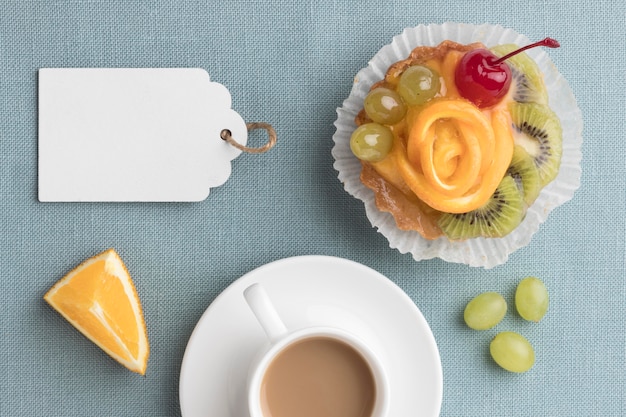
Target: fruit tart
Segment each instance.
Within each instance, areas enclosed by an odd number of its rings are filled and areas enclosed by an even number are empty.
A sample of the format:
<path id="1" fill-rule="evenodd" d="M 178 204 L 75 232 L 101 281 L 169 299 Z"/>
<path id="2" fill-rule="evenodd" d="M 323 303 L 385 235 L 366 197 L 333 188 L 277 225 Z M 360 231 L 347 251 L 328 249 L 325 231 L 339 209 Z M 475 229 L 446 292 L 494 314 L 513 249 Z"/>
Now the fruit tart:
<path id="1" fill-rule="evenodd" d="M 347 191 L 366 203 L 366 212 L 373 225 L 388 238 L 391 246 L 412 254 L 416 260 L 438 257 L 450 261 L 488 267 L 503 263 L 511 252 L 527 243 L 552 209 L 570 199 L 579 185 L 582 120 L 571 91 L 541 47 L 558 47 L 558 41 L 548 38 L 534 44 L 509 29 L 489 25 L 477 26 L 449 23 L 408 29 L 374 57 L 368 67 L 358 73 L 350 96 L 338 112 L 333 152 L 335 166 Z"/>

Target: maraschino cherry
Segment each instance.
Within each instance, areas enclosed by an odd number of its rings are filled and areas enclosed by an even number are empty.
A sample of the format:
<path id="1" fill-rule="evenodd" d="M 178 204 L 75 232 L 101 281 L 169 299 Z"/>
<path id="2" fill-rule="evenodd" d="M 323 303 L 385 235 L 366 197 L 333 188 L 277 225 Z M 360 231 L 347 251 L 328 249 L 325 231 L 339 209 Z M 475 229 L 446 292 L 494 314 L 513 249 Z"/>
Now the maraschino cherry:
<path id="1" fill-rule="evenodd" d="M 498 103 L 507 93 L 510 87 L 511 79 L 511 71 L 509 67 L 504 61 L 515 55 L 528 49 L 540 46 L 555 48 L 560 46 L 558 42 L 551 38 L 546 38 L 538 42 L 525 46 L 499 58 L 487 49 L 475 49 L 466 53 L 457 66 L 455 73 L 455 83 L 460 94 L 481 108 L 489 107 Z"/>

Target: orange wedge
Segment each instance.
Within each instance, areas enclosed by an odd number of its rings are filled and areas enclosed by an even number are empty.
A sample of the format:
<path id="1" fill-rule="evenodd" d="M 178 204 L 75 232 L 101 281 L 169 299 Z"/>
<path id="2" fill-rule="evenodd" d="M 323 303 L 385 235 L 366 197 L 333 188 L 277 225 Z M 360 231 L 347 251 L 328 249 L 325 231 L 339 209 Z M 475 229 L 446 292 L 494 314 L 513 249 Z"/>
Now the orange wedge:
<path id="1" fill-rule="evenodd" d="M 118 362 L 130 370 L 145 375 L 149 353 L 149 346 L 145 323 L 140 302 L 133 282 L 123 262 L 115 250 L 110 249 L 83 262 L 55 284 L 44 296 L 45 300 L 76 328 Z"/>

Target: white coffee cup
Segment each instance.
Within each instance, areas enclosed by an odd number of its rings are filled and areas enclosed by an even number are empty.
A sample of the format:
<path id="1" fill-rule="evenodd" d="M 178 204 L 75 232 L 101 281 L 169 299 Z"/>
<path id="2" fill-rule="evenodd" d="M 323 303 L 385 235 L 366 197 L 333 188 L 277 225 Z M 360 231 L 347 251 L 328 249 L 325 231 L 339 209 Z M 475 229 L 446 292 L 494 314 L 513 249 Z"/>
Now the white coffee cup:
<path id="1" fill-rule="evenodd" d="M 363 369 L 368 368 L 367 379 L 371 378 L 373 387 L 372 396 L 362 408 L 372 410 L 368 413 L 354 414 L 360 417 L 386 417 L 389 404 L 389 387 L 387 378 L 379 356 L 371 349 L 369 345 L 358 337 L 345 330 L 327 326 L 308 327 L 291 331 L 286 328 L 263 287 L 258 284 L 253 284 L 244 291 L 245 299 L 268 337 L 268 345 L 259 354 L 251 365 L 248 380 L 248 400 L 250 417 L 271 417 L 263 410 L 271 407 L 272 401 L 269 397 L 264 386 L 272 375 L 270 366 L 277 367 L 283 359 L 304 343 L 328 343 L 351 352 L 347 357 L 351 363 L 362 363 Z M 352 402 L 359 401 L 361 397 L 350 397 Z M 344 407 L 357 404 L 339 404 Z M 319 404 L 323 404 L 326 398 L 322 398 Z M 304 384 L 307 375 L 302 375 Z M 342 391 L 341 387 L 332 394 Z M 342 379 L 336 377 L 335 382 Z M 329 388 L 325 391 L 334 391 Z M 280 361 L 275 362 L 278 357 Z"/>

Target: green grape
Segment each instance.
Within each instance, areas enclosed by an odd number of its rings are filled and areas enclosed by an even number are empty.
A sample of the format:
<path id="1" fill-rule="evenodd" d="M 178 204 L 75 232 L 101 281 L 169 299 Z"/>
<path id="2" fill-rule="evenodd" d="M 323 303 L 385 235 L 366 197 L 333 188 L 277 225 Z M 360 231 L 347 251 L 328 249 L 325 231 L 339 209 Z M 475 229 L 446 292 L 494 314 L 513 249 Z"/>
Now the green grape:
<path id="1" fill-rule="evenodd" d="M 382 124 L 393 124 L 397 123 L 403 119 L 406 113 L 406 106 L 397 92 L 388 88 L 378 87 L 369 92 L 364 101 L 364 109 L 368 116 L 375 122 Z"/>
<path id="2" fill-rule="evenodd" d="M 475 330 L 485 330 L 493 327 L 499 323 L 503 318 L 507 310 L 507 305 L 505 300 L 499 293 L 493 292 L 485 292 L 472 299 L 467 305 L 464 311 L 464 320 L 469 327 Z"/>
<path id="3" fill-rule="evenodd" d="M 430 69 L 424 66 L 418 65 L 407 68 L 400 77 L 397 89 L 400 95 L 408 105 L 419 105 L 425 103 L 439 93 L 441 86 L 439 75 L 436 71 Z"/>
<path id="4" fill-rule="evenodd" d="M 358 127 L 353 133 L 350 140 L 350 146 L 352 151 L 359 159 L 372 162 L 376 162 L 385 158 L 392 148 L 393 142 L 393 134 L 390 129 L 382 125 L 375 123 L 368 123 Z"/>
<path id="5" fill-rule="evenodd" d="M 532 346 L 527 339 L 517 333 L 508 331 L 502 332 L 496 335 L 490 344 L 490 352 L 492 357 L 497 364 L 506 370 L 519 373 L 528 371 L 533 366 L 535 359 L 535 354 Z"/>
<path id="6" fill-rule="evenodd" d="M 516 308 L 521 317 L 529 321 L 538 322 L 546 314 L 549 304 L 549 299 L 548 292 L 542 281 L 534 277 L 527 277 L 518 284 L 515 295 L 515 300 Z"/>

